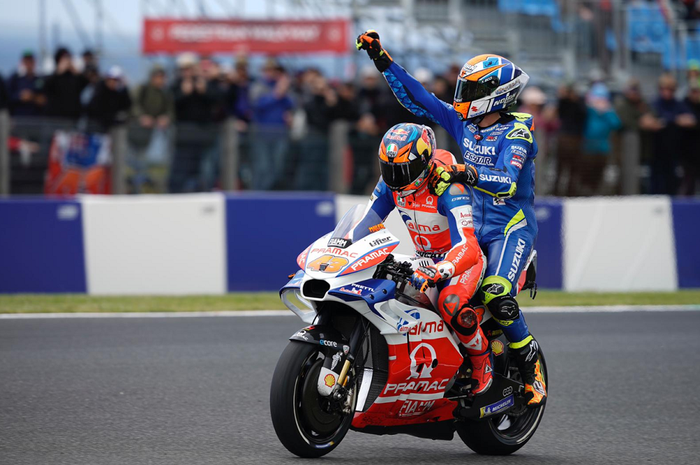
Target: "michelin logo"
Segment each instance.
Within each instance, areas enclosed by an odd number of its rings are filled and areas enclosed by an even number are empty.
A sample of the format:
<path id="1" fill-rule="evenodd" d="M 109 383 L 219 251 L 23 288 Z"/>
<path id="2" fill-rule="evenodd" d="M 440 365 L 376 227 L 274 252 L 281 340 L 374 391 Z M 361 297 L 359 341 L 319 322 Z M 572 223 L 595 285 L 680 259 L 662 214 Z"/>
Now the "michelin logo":
<path id="1" fill-rule="evenodd" d="M 509 408 L 514 405 L 514 398 L 512 394 L 501 401 L 488 405 L 480 409 L 480 418 L 484 418 L 486 416 L 492 415 L 499 412 Z"/>

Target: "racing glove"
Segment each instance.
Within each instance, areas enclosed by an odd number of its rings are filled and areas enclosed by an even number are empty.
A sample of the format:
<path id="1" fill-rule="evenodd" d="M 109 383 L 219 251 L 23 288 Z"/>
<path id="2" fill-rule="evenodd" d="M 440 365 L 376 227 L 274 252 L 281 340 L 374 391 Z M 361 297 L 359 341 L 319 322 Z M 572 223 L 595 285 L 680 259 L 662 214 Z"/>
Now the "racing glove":
<path id="1" fill-rule="evenodd" d="M 366 50 L 369 56 L 374 62 L 375 65 L 380 72 L 384 72 L 389 67 L 393 61 L 390 55 L 382 47 L 378 33 L 373 30 L 368 30 L 358 36 L 356 43 L 356 48 L 359 50 Z"/>
<path id="2" fill-rule="evenodd" d="M 431 180 L 430 186 L 434 193 L 439 196 L 443 194 L 451 184 L 456 182 L 465 184 L 469 186 L 475 186 L 478 181 L 478 171 L 472 166 L 465 163 L 460 165 L 448 165 L 435 168 L 434 175 Z"/>
<path id="3" fill-rule="evenodd" d="M 411 284 L 421 292 L 425 292 L 428 287 L 435 287 L 438 282 L 451 278 L 454 274 L 455 268 L 452 262 L 445 260 L 433 266 L 421 266 L 414 272 L 411 278 Z"/>

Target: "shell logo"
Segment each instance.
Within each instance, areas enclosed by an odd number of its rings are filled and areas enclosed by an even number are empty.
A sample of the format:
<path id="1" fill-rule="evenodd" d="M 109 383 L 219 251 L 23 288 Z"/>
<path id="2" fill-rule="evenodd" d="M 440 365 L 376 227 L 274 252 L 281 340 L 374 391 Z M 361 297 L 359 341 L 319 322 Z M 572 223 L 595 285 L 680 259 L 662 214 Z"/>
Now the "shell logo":
<path id="1" fill-rule="evenodd" d="M 491 343 L 491 348 L 494 355 L 495 356 L 499 356 L 503 354 L 504 350 L 504 345 L 502 341 L 498 340 L 493 340 Z"/>
<path id="2" fill-rule="evenodd" d="M 324 378 L 324 382 L 327 387 L 332 387 L 336 384 L 336 380 L 334 375 L 330 374 L 327 374 Z"/>

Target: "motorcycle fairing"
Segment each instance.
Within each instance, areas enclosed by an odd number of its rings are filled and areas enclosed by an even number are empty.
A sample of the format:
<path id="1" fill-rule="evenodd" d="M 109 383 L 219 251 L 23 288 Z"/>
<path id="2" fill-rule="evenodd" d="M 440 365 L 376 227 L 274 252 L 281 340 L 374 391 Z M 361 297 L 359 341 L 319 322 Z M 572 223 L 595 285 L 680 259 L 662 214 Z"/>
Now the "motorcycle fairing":
<path id="1" fill-rule="evenodd" d="M 394 325 L 392 334 L 384 333 L 388 348 L 389 372 L 387 381 L 380 394 L 364 412 L 356 412 L 352 425 L 356 428 L 362 428 L 369 425 L 380 426 L 395 426 L 437 421 L 445 421 L 454 419 L 453 412 L 457 406 L 457 402 L 444 398 L 446 392 L 451 387 L 453 380 L 463 361 L 463 357 L 450 332 L 449 328 L 439 316 L 432 311 L 403 305 L 405 308 L 405 320 L 411 323 L 400 328 L 407 328 L 402 332 Z M 394 306 L 403 304 L 396 301 L 390 301 L 376 307 L 385 311 L 389 305 Z"/>

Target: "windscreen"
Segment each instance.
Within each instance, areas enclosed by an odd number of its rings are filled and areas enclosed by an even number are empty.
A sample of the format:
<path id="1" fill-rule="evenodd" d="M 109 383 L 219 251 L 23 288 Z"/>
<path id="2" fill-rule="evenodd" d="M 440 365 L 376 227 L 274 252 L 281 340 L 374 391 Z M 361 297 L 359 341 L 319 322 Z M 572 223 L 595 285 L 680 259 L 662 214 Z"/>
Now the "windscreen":
<path id="1" fill-rule="evenodd" d="M 356 205 L 349 210 L 343 217 L 334 230 L 328 243 L 328 246 L 341 247 L 346 247 L 374 232 L 384 229 L 383 220 L 372 210 L 365 211 L 367 206 L 361 205 Z"/>

